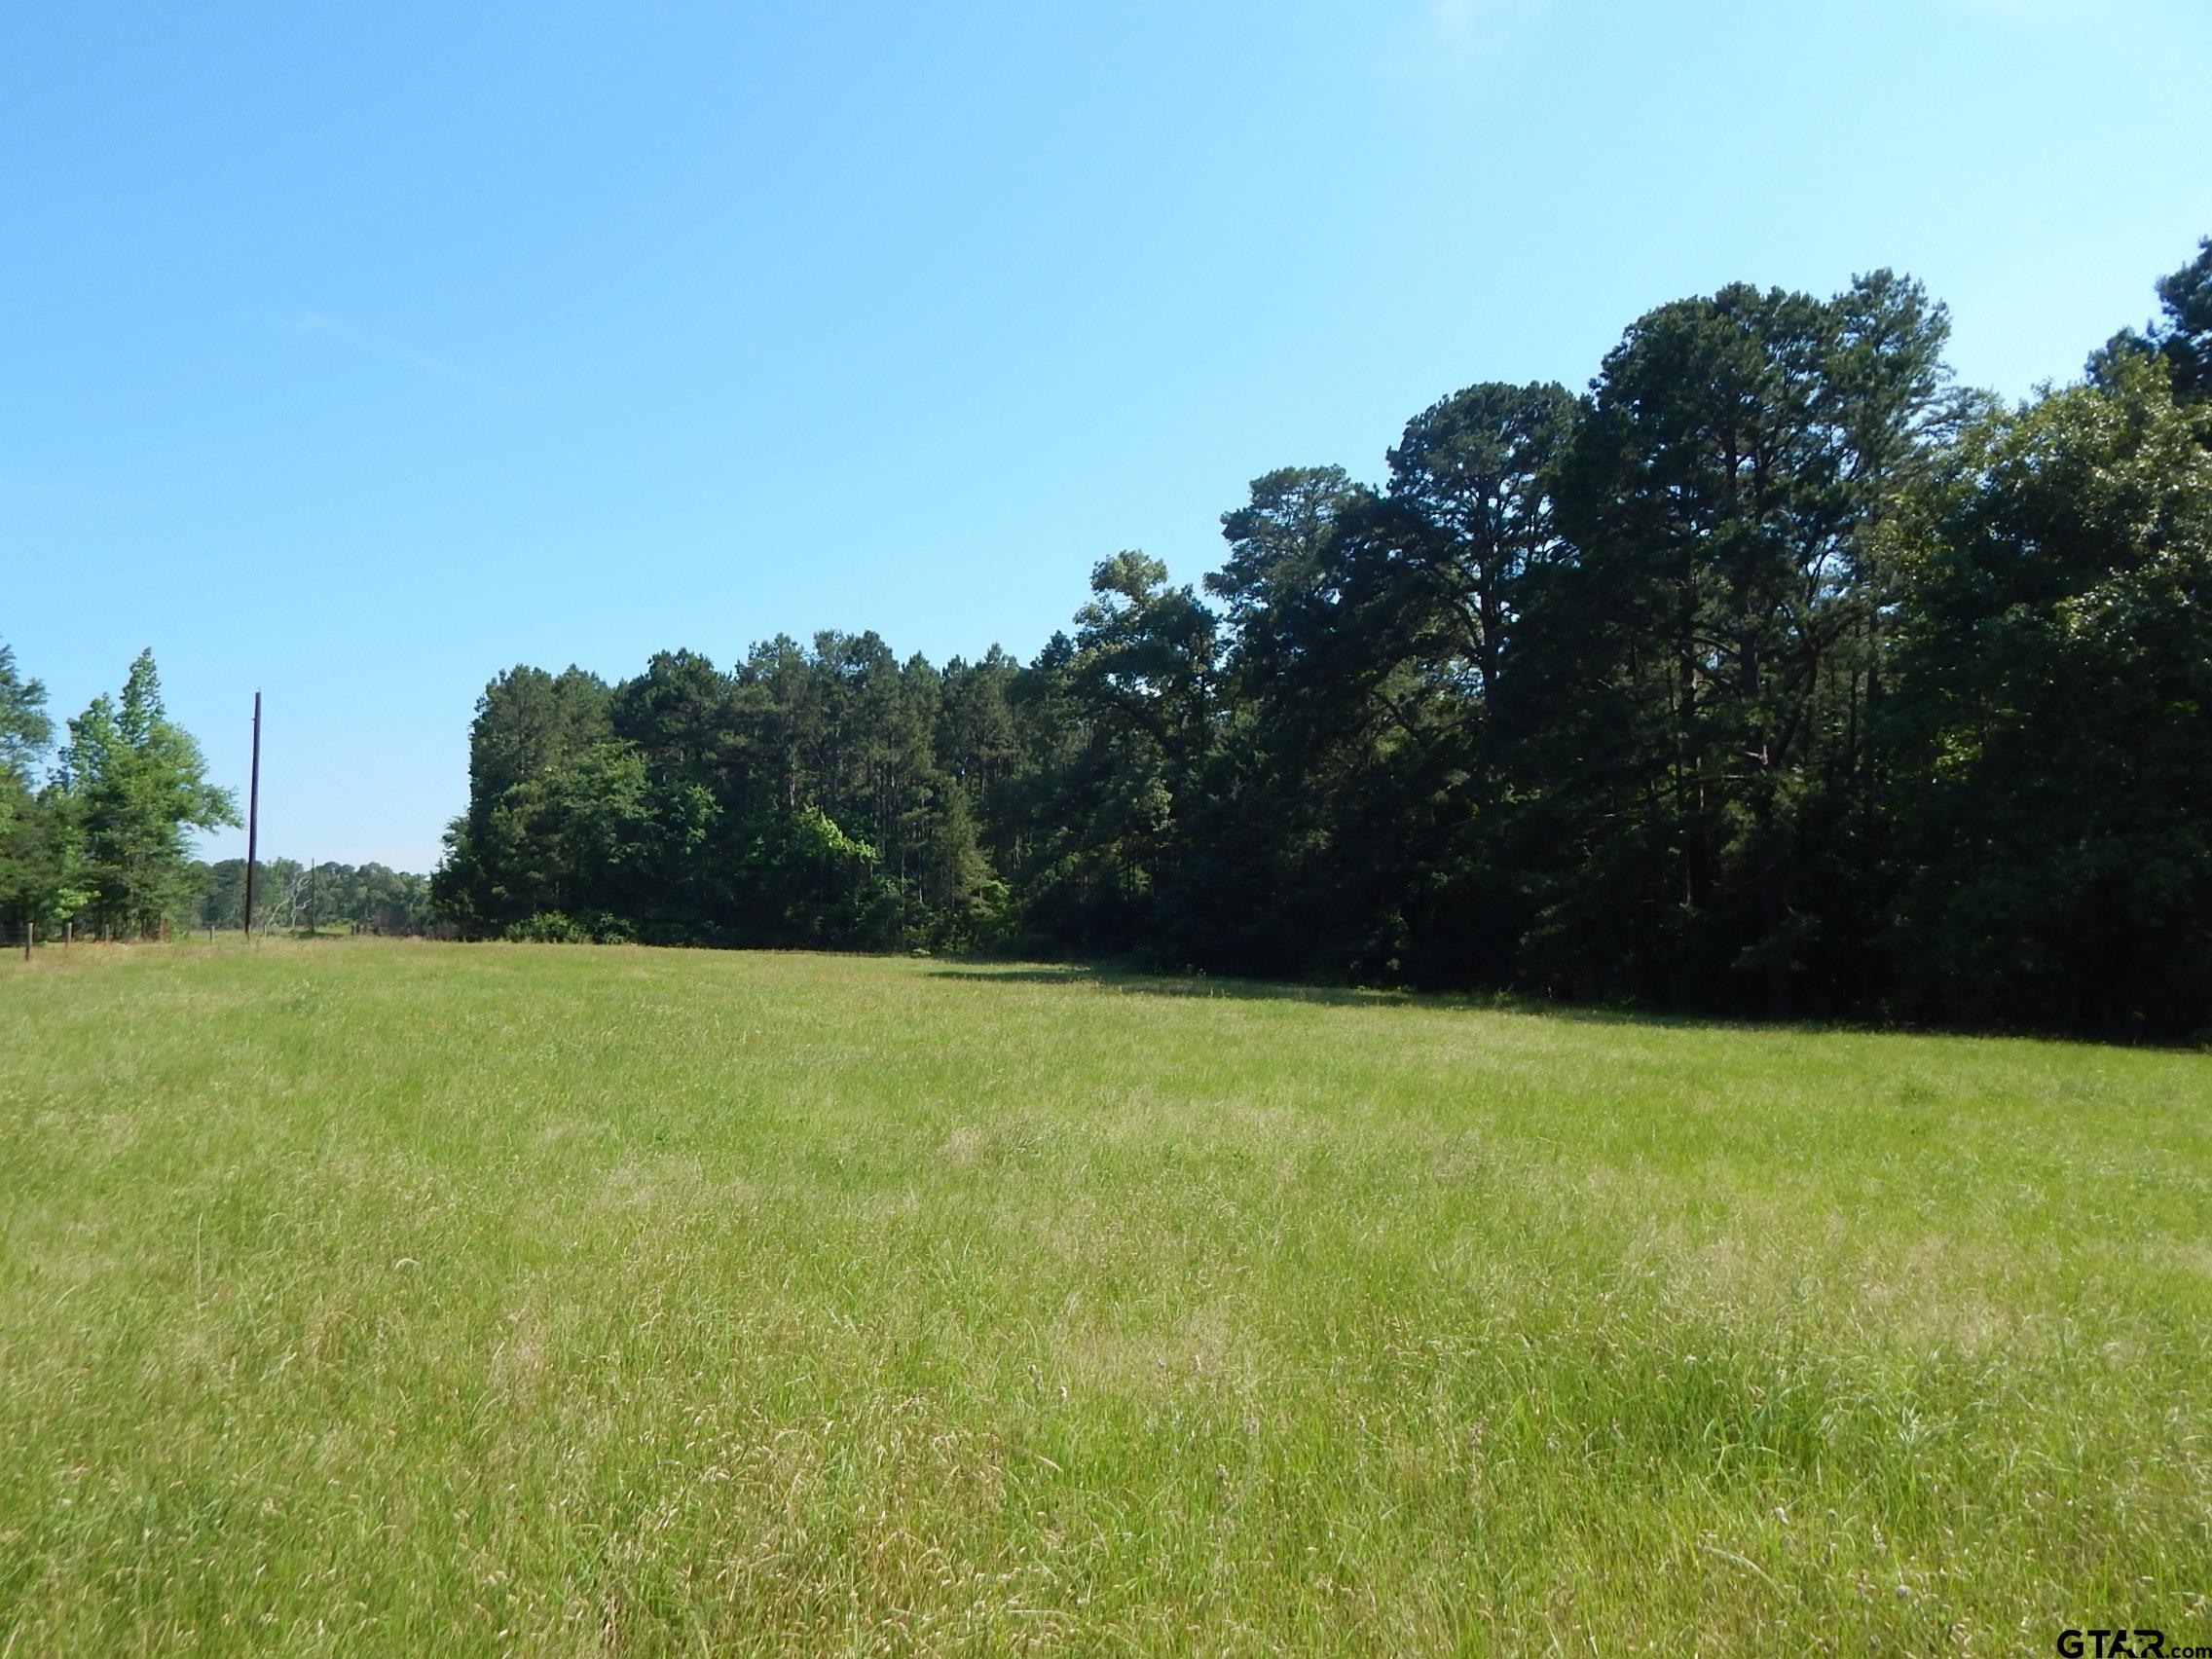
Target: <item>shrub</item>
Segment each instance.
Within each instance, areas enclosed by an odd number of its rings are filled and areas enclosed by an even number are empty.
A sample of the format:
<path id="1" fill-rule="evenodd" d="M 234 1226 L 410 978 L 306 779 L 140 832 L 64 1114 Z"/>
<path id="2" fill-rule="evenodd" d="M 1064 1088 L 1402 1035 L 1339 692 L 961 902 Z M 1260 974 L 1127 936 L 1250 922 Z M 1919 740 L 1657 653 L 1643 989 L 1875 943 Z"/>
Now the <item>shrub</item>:
<path id="1" fill-rule="evenodd" d="M 592 934 L 584 924 L 560 911 L 538 911 L 525 920 L 509 924 L 500 937 L 511 942 L 555 942 L 577 943 L 592 942 Z"/>

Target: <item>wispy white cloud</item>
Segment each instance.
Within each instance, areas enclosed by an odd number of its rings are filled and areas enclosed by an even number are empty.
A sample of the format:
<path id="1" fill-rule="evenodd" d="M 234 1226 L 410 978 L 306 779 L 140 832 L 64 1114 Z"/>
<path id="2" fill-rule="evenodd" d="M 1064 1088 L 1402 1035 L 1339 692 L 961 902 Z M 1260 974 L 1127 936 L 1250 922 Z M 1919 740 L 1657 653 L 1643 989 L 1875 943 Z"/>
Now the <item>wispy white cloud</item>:
<path id="1" fill-rule="evenodd" d="M 306 311 L 278 324 L 285 332 L 325 337 L 489 395 L 510 399 L 528 396 L 523 390 L 406 344 L 314 311 Z"/>
<path id="2" fill-rule="evenodd" d="M 145 503 L 131 495 L 100 487 L 0 474 L 0 501 L 36 502 L 69 505 L 74 504 L 141 506 Z"/>
<path id="3" fill-rule="evenodd" d="M 1957 11 L 2025 26 L 2046 26 L 2086 24 L 2117 24 L 2141 17 L 2145 9 L 2141 0 L 1947 0 Z"/>
<path id="4" fill-rule="evenodd" d="M 1487 63 L 1524 38 L 1549 9 L 1552 0 L 1428 0 L 1428 46 L 1439 67 L 1464 69 Z"/>

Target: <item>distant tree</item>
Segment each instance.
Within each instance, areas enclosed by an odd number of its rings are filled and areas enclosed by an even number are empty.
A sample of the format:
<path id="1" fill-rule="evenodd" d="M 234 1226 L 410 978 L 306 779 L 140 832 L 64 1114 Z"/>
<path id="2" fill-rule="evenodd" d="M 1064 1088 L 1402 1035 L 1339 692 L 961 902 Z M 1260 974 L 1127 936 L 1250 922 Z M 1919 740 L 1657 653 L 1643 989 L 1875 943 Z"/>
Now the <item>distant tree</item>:
<path id="1" fill-rule="evenodd" d="M 364 930 L 390 935 L 421 932 L 432 922 L 427 878 L 422 874 L 400 871 L 373 862 L 357 867 L 345 918 Z"/>
<path id="2" fill-rule="evenodd" d="M 375 862 L 356 866 L 339 863 L 303 864 L 282 858 L 261 862 L 257 875 L 257 925 L 264 929 L 303 925 L 311 887 L 317 925 L 345 924 L 368 932 L 402 935 L 422 932 L 433 922 L 426 876 L 394 870 Z M 196 866 L 196 884 L 175 918 L 181 926 L 235 931 L 242 926 L 244 860 L 229 859 Z"/>
<path id="3" fill-rule="evenodd" d="M 1020 664 L 995 645 L 973 665 L 955 656 L 943 671 L 935 745 L 943 772 L 984 800 L 1022 764 L 1025 753 L 1010 698 Z"/>
<path id="4" fill-rule="evenodd" d="M 91 911 L 106 932 L 128 936 L 151 935 L 188 894 L 192 883 L 186 832 L 239 823 L 233 794 L 208 783 L 203 758 L 194 738 L 166 719 L 152 652 L 143 650 L 131 665 L 119 702 L 100 695 L 71 723 L 60 769 L 83 884 L 91 895 Z"/>

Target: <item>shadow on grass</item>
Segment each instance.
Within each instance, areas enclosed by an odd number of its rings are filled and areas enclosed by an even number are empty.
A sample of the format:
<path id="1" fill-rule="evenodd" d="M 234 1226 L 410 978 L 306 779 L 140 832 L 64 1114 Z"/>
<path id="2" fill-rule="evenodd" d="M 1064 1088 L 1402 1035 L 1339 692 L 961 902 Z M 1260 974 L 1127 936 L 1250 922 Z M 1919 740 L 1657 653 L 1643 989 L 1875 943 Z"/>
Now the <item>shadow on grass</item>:
<path id="1" fill-rule="evenodd" d="M 1077 965 L 933 967 L 933 977 L 975 981 L 1084 987 L 1170 998 L 1299 1002 L 1333 1007 L 1496 1012 L 1580 1023 L 1685 1031 L 1704 1031 L 1771 1038 L 1847 1035 L 1909 1036 L 2201 1053 L 2212 1045 L 2188 1042 L 2168 1043 L 2022 1029 L 2012 1030 L 1889 1023 L 1834 1018 L 1763 1019 L 1614 1005 L 1571 1004 L 1512 992 L 1434 992 L 1317 985 Z"/>
<path id="2" fill-rule="evenodd" d="M 1331 1007 L 1497 1012 L 1588 1023 L 1776 1035 L 1879 1029 L 1872 1027 L 1812 1021 L 1762 1021 L 1602 1006 L 1556 1003 L 1521 994 L 1494 992 L 1424 992 L 1166 974 L 1080 965 L 941 967 L 931 970 L 933 977 L 979 982 L 1052 985 L 1174 998 L 1296 1002 Z"/>
<path id="3" fill-rule="evenodd" d="M 1022 983 L 1094 988 L 1176 998 L 1294 1001 L 1335 1006 L 1371 1007 L 1424 1006 L 1491 1006 L 1462 996 L 1422 996 L 1388 990 L 1301 985 L 1293 983 L 1195 976 L 1188 977 L 1069 965 L 1061 967 L 977 968 L 933 968 L 931 977 L 989 983 Z"/>

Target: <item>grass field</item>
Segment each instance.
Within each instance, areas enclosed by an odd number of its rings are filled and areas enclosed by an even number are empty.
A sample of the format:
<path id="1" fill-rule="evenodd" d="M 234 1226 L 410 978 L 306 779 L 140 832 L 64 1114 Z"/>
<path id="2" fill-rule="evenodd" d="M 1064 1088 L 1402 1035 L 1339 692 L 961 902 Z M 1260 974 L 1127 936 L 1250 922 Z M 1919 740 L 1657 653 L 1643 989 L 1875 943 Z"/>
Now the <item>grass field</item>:
<path id="1" fill-rule="evenodd" d="M 335 1653 L 991 1649 L 2048 1651 L 2061 1626 L 2129 1624 L 2212 1643 L 2212 1056 L 2057 1045 L 1641 1022 L 902 960 L 358 941 L 57 950 L 0 972 L 0 1654 L 263 1649 Z"/>

